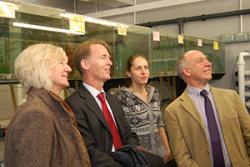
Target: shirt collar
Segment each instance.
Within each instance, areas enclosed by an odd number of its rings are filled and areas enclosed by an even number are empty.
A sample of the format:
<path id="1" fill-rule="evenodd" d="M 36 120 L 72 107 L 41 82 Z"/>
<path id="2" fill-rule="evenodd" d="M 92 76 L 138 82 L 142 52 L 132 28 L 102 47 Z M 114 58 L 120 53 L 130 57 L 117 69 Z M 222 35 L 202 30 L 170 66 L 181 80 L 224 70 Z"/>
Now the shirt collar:
<path id="1" fill-rule="evenodd" d="M 85 86 L 88 91 L 90 92 L 93 97 L 97 97 L 98 94 L 102 92 L 105 94 L 105 92 L 102 88 L 102 91 L 97 90 L 97 89 L 90 85 L 84 82 L 82 82 L 83 86 Z"/>
<path id="2" fill-rule="evenodd" d="M 201 89 L 188 85 L 187 86 L 187 90 L 189 94 L 193 95 L 200 96 L 200 91 L 204 90 L 202 89 Z M 210 86 L 208 83 L 204 89 L 209 93 L 207 94 L 210 94 Z"/>

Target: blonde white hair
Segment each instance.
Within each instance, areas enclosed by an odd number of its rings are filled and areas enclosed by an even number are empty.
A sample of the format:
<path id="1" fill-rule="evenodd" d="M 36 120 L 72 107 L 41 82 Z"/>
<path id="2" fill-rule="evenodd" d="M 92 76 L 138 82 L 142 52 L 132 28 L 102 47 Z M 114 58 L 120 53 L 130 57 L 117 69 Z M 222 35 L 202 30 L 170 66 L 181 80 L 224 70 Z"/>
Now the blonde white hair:
<path id="1" fill-rule="evenodd" d="M 68 60 L 66 54 L 62 48 L 51 44 L 33 44 L 35 45 L 31 45 L 21 52 L 17 57 L 15 61 L 15 75 L 19 80 L 22 84 L 27 92 L 31 87 L 36 88 L 43 88 L 50 91 L 53 85 L 53 81 L 50 77 L 51 68 L 60 62 L 67 62 Z"/>
<path id="2" fill-rule="evenodd" d="M 184 79 L 183 76 L 182 72 L 183 70 L 187 65 L 185 58 L 185 53 L 184 55 L 178 58 L 176 62 L 175 67 L 177 74 L 180 78 Z"/>

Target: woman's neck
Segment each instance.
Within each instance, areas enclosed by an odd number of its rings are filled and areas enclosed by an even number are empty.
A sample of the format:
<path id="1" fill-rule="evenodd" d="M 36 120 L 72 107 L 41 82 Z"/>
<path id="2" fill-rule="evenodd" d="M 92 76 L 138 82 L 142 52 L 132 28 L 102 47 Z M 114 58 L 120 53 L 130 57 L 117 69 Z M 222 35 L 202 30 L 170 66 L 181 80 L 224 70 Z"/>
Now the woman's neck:
<path id="1" fill-rule="evenodd" d="M 138 93 L 142 93 L 146 91 L 145 86 L 146 85 L 142 85 L 130 84 L 132 85 L 128 88 L 132 91 Z"/>
<path id="2" fill-rule="evenodd" d="M 141 99 L 145 102 L 147 102 L 148 94 L 147 89 L 146 91 L 145 85 L 138 85 L 132 84 L 129 88 L 132 93 Z"/>

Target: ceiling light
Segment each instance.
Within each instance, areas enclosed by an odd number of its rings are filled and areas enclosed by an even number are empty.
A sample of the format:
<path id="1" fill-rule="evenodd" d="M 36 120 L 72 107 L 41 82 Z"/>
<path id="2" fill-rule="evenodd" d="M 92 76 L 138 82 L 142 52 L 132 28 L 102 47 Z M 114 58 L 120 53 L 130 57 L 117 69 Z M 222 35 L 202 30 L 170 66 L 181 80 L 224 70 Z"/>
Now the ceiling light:
<path id="1" fill-rule="evenodd" d="M 56 32 L 71 34 L 80 35 L 84 35 L 84 33 L 74 31 L 66 29 L 57 28 L 44 26 L 37 25 L 24 23 L 17 22 L 13 22 L 13 26 L 18 27 L 31 29 L 42 30 Z"/>

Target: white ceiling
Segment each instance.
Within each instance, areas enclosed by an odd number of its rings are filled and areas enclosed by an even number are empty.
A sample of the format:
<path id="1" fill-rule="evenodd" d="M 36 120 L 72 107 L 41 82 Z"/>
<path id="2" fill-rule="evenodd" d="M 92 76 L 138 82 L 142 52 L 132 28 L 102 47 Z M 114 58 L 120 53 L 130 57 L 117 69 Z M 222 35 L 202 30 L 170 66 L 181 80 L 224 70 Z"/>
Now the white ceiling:
<path id="1" fill-rule="evenodd" d="M 41 14 L 49 16 L 54 16 L 53 9 L 54 7 L 57 13 L 63 11 L 96 17 L 106 17 L 125 14 L 136 12 L 138 12 L 155 9 L 191 3 L 203 1 L 208 1 L 206 0 L 2 0 L 5 1 L 16 3 L 21 5 L 20 11 L 24 11 L 27 13 Z M 38 10 L 37 6 L 45 6 L 47 7 L 42 7 Z"/>
<path id="2" fill-rule="evenodd" d="M 38 5 L 51 6 L 55 7 L 60 8 L 60 7 L 65 8 L 66 5 L 71 4 L 70 6 L 77 5 L 78 7 L 81 6 L 82 12 L 85 13 L 84 9 L 87 11 L 91 10 L 95 11 L 96 9 L 100 10 L 105 9 L 109 9 L 125 7 L 129 6 L 134 5 L 134 0 L 3 0 L 6 1 L 17 3 L 29 3 Z M 89 8 L 90 7 L 92 8 Z"/>
<path id="3" fill-rule="evenodd" d="M 29 3 L 33 5 L 39 5 L 46 6 L 63 9 L 69 12 L 77 11 L 79 14 L 83 14 L 96 12 L 120 8 L 133 6 L 134 4 L 138 4 L 150 2 L 155 2 L 159 0 L 1 0 L 4 1 L 10 2 L 18 4 L 25 3 Z"/>
<path id="4" fill-rule="evenodd" d="M 94 17 L 107 17 L 112 16 L 125 14 L 130 13 L 143 11 L 155 9 L 159 9 L 160 8 L 174 6 L 188 4 L 198 2 L 205 1 L 207 0 L 157 0 L 155 1 L 142 3 L 142 4 L 131 5 L 126 7 L 118 8 L 111 9 L 102 11 L 86 13 L 86 15 Z"/>

